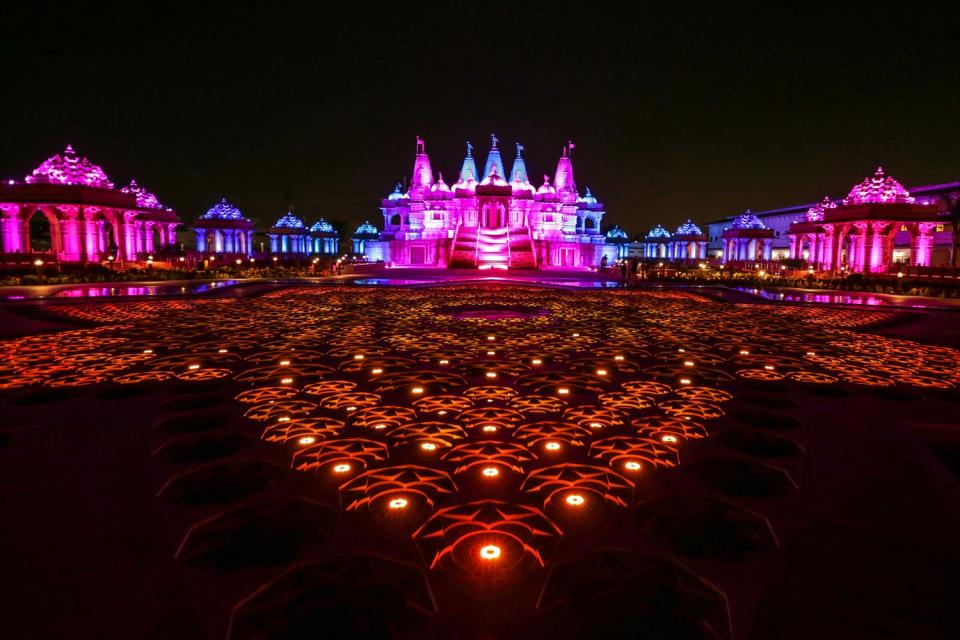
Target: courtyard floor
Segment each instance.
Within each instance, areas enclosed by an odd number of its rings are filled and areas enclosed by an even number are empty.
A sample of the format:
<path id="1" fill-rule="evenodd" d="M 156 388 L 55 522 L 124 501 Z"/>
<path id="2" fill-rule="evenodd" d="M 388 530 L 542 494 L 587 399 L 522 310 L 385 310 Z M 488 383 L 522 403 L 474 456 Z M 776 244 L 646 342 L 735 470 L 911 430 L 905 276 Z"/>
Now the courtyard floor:
<path id="1" fill-rule="evenodd" d="M 456 637 L 615 637 L 808 638 L 953 637 L 960 548 L 960 318 L 954 312 L 751 302 L 688 290 L 564 289 L 491 282 L 424 287 L 254 286 L 233 296 L 13 303 L 0 307 L 0 475 L 1 615 L 16 637 Z"/>

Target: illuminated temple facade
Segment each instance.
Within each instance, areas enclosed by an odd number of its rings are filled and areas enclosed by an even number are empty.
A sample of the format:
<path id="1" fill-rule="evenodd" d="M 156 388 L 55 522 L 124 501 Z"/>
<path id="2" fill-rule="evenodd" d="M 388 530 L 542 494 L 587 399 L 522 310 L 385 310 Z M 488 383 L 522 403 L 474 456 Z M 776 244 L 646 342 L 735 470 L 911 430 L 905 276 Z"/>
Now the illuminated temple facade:
<path id="1" fill-rule="evenodd" d="M 391 266 L 418 266 L 485 269 L 590 268 L 599 264 L 604 256 L 613 262 L 623 250 L 600 231 L 605 207 L 587 188 L 582 196 L 576 188 L 571 154 L 574 144 L 564 146 L 552 179 L 545 174 L 541 186 L 536 187 L 530 182 L 521 145 L 517 145 L 511 170 L 507 174 L 496 137 L 492 135 L 492 143 L 482 173 L 478 172 L 470 143 L 456 182 L 448 185 L 439 173 L 435 176 L 423 140 L 417 138 L 411 186 L 405 193 L 399 185 L 381 204 L 383 229 L 378 240 L 367 240 L 364 244 L 365 255 L 371 260 L 381 260 Z"/>
<path id="2" fill-rule="evenodd" d="M 791 224 L 788 231 L 791 258 L 804 261 L 817 270 L 834 270 L 854 273 L 871 272 L 886 272 L 897 259 L 894 253 L 895 245 L 908 245 L 907 260 L 913 266 L 928 267 L 932 265 L 934 234 L 945 226 L 936 206 L 931 203 L 919 203 L 901 184 L 878 167 L 874 174 L 853 187 L 847 197 L 838 202 L 831 201 L 829 197 L 809 208 L 804 218 Z"/>
<path id="3" fill-rule="evenodd" d="M 240 210 L 224 198 L 203 214 L 192 227 L 195 233 L 197 251 L 203 254 L 252 255 L 254 224 L 250 219 L 246 218 Z"/>
<path id="4" fill-rule="evenodd" d="M 108 260 L 144 261 L 154 254 L 161 254 L 175 245 L 179 220 L 173 210 L 162 205 L 155 196 L 132 180 L 127 186 L 117 189 L 101 167 L 80 156 L 68 145 L 63 152 L 47 159 L 21 181 L 8 180 L 0 184 L 0 212 L 2 216 L 2 254 L 5 261 L 16 261 L 19 256 L 41 253 L 58 262 L 98 262 Z M 35 230 L 39 222 L 44 228 L 44 246 L 39 246 Z"/>

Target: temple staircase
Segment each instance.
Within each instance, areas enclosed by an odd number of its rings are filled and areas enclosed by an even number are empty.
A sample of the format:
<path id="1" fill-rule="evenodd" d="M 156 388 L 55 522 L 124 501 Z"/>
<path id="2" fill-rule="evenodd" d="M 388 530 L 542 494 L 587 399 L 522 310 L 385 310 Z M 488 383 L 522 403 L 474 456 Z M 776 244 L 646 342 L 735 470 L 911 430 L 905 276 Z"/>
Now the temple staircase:
<path id="1" fill-rule="evenodd" d="M 536 262 L 532 242 L 529 230 L 525 228 L 519 231 L 509 234 L 509 267 L 512 269 L 536 269 Z"/>
<path id="2" fill-rule="evenodd" d="M 478 230 L 474 227 L 465 227 L 460 225 L 457 230 L 453 240 L 451 253 L 449 263 L 450 268 L 477 268 L 477 254 Z"/>
<path id="3" fill-rule="evenodd" d="M 509 265 L 509 230 L 505 227 L 499 228 L 481 228 L 478 233 L 477 254 L 477 269 L 507 269 Z"/>
<path id="4" fill-rule="evenodd" d="M 455 234 L 449 263 L 451 268 L 506 269 L 534 269 L 536 265 L 531 238 L 527 229 L 512 232 L 508 227 L 492 228 L 477 228 L 460 226 Z"/>

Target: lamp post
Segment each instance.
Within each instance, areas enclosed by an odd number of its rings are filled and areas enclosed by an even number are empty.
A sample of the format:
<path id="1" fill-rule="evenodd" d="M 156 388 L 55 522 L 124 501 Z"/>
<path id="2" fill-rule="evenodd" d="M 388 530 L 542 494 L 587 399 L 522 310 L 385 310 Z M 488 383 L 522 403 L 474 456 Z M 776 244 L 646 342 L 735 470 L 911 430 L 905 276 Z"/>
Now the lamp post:
<path id="1" fill-rule="evenodd" d="M 44 263 L 43 260 L 38 258 L 33 263 L 37 270 L 37 276 L 40 277 L 42 273 L 41 269 Z"/>

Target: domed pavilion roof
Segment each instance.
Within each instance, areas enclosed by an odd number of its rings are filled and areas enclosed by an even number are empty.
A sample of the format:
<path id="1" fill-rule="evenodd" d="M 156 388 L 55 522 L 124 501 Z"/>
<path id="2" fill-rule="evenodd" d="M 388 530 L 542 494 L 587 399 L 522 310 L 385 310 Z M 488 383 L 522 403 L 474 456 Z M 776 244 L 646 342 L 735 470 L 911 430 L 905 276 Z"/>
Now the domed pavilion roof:
<path id="1" fill-rule="evenodd" d="M 162 209 L 164 208 L 155 195 L 137 184 L 134 179 L 128 185 L 120 189 L 121 192 L 134 194 L 138 206 L 144 208 Z"/>
<path id="2" fill-rule="evenodd" d="M 606 238 L 614 240 L 627 240 L 628 236 L 626 232 L 616 224 L 606 232 Z"/>
<path id="3" fill-rule="evenodd" d="M 370 235 L 377 236 L 379 233 L 377 227 L 372 224 L 368 221 L 365 221 L 364 223 L 358 226 L 353 236 L 359 236 Z"/>
<path id="4" fill-rule="evenodd" d="M 335 230 L 331 223 L 322 218 L 319 220 L 310 227 L 311 232 L 327 233 L 331 233 L 335 232 Z"/>
<path id="5" fill-rule="evenodd" d="M 880 204 L 889 204 L 893 203 L 912 204 L 915 200 L 903 186 L 891 176 L 885 175 L 883 168 L 878 166 L 873 176 L 865 178 L 861 183 L 854 185 L 847 197 L 843 201 L 843 205 Z"/>
<path id="6" fill-rule="evenodd" d="M 745 213 L 738 215 L 734 220 L 731 226 L 734 229 L 755 229 L 762 230 L 767 228 L 759 219 L 759 218 L 748 209 Z"/>
<path id="7" fill-rule="evenodd" d="M 67 145 L 63 153 L 52 156 L 39 165 L 30 175 L 25 177 L 25 182 L 31 184 L 49 184 L 80 185 L 111 190 L 114 186 L 101 167 L 92 163 L 85 157 L 78 156 L 71 145 Z"/>
<path id="8" fill-rule="evenodd" d="M 305 223 L 291 212 L 289 211 L 278 219 L 274 226 L 276 228 L 302 229 L 305 228 Z"/>
<path id="9" fill-rule="evenodd" d="M 675 230 L 675 235 L 687 236 L 692 235 L 703 235 L 702 230 L 689 218 Z"/>
<path id="10" fill-rule="evenodd" d="M 236 220 L 243 221 L 247 219 L 238 208 L 230 203 L 226 198 L 222 198 L 219 202 L 207 210 L 200 218 L 202 220 Z"/>
<path id="11" fill-rule="evenodd" d="M 646 239 L 667 239 L 671 237 L 671 235 L 662 225 L 658 224 L 650 230 L 646 235 Z"/>

